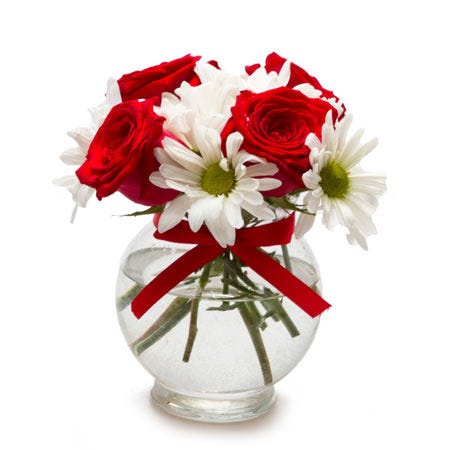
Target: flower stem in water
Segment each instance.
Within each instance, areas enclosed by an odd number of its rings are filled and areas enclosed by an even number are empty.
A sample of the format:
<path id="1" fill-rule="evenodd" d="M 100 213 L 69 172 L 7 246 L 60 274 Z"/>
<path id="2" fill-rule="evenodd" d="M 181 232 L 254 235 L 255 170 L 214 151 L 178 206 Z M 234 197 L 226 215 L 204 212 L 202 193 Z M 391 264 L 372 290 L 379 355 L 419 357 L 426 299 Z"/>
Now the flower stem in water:
<path id="1" fill-rule="evenodd" d="M 253 301 L 249 301 L 247 302 L 246 303 L 247 307 L 250 312 L 251 315 L 256 324 L 262 329 L 260 330 L 264 330 L 267 328 L 267 324 L 265 321 L 265 319 L 258 309 Z"/>
<path id="2" fill-rule="evenodd" d="M 189 313 L 191 305 L 191 301 L 189 298 L 181 297 L 177 297 L 161 315 L 140 338 L 133 342 L 130 346 L 136 355 L 139 355 L 156 342 L 172 329 Z"/>
<path id="3" fill-rule="evenodd" d="M 183 362 L 188 362 L 191 354 L 198 330 L 197 323 L 198 315 L 198 311 L 201 298 L 203 291 L 209 280 L 211 267 L 211 263 L 206 264 L 200 277 L 196 297 L 192 300 L 190 309 L 191 313 L 188 337 L 183 357 Z"/>
<path id="4" fill-rule="evenodd" d="M 284 262 L 285 268 L 290 272 L 292 272 L 292 267 L 289 253 L 287 245 L 281 245 Z"/>
<path id="5" fill-rule="evenodd" d="M 135 283 L 123 294 L 119 297 L 118 296 L 116 304 L 118 312 L 119 311 L 121 311 L 127 307 L 133 300 L 142 289 L 143 287 L 136 283 Z"/>
<path id="6" fill-rule="evenodd" d="M 229 294 L 229 284 L 230 278 L 229 269 L 225 262 L 223 264 L 223 276 L 222 280 L 223 284 L 223 293 L 224 295 Z M 226 250 L 223 257 L 224 259 L 229 260 L 229 250 Z"/>
<path id="7" fill-rule="evenodd" d="M 281 321 L 288 331 L 292 338 L 300 335 L 300 333 L 296 326 L 292 320 L 289 316 L 282 304 L 280 300 L 275 299 L 273 300 L 266 300 L 261 302 L 266 310 L 269 312 L 273 312 L 272 318 L 277 321 L 277 320 L 281 320 Z"/>
<path id="8" fill-rule="evenodd" d="M 273 379 L 270 364 L 258 324 L 258 319 L 253 316 L 252 311 L 247 302 L 244 301 L 240 303 L 238 308 L 242 318 L 246 326 L 255 349 L 263 375 L 264 383 L 268 385 L 273 383 Z"/>

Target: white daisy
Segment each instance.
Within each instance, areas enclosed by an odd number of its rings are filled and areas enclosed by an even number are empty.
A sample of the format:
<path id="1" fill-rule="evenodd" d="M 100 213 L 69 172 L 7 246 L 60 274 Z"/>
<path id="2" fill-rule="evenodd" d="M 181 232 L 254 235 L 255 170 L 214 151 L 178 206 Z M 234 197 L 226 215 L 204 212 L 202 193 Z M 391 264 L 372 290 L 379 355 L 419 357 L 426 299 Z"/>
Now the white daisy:
<path id="1" fill-rule="evenodd" d="M 163 93 L 160 107 L 155 108 L 156 113 L 166 118 L 164 126 L 168 131 L 189 146 L 193 139 L 193 123 L 197 122 L 207 127 L 212 128 L 220 132 L 231 116 L 231 108 L 235 103 L 236 98 L 240 91 L 245 88 L 245 83 L 239 76 L 233 75 L 216 68 L 210 64 L 199 61 L 196 65 L 195 70 L 201 81 L 201 85 L 193 86 L 184 81 L 180 87 L 175 90 L 175 94 Z"/>
<path id="2" fill-rule="evenodd" d="M 350 243 L 357 243 L 363 248 L 367 250 L 366 237 L 377 232 L 371 217 L 378 205 L 378 197 L 382 195 L 386 188 L 385 177 L 363 171 L 358 165 L 363 158 L 376 147 L 378 140 L 373 139 L 364 144 L 359 143 L 364 130 L 359 130 L 347 141 L 347 135 L 352 119 L 349 115 L 333 126 L 331 111 L 327 116 L 322 129 L 322 142 L 313 134 L 308 136 L 306 143 L 311 150 L 310 157 L 311 169 L 303 175 L 303 182 L 309 190 L 304 199 L 307 209 L 310 214 L 302 213 L 296 225 L 296 237 L 300 237 L 312 227 L 317 210 L 322 210 L 322 221 L 330 230 L 337 222 L 348 228 L 349 233 L 347 236 Z"/>
<path id="3" fill-rule="evenodd" d="M 249 90 L 255 93 L 258 93 L 284 86 L 288 84 L 291 75 L 290 70 L 291 63 L 287 61 L 284 63 L 278 74 L 276 71 L 267 72 L 265 68 L 261 66 L 250 75 L 246 73 L 242 74 L 240 77 L 229 73 L 221 69 L 218 69 L 210 64 L 200 61 L 196 63 L 195 70 L 202 84 L 211 83 L 221 86 L 234 86 L 238 88 L 238 92 L 244 90 Z"/>
<path id="4" fill-rule="evenodd" d="M 236 99 L 241 91 L 248 90 L 257 93 L 287 85 L 290 77 L 290 63 L 286 61 L 279 74 L 274 71 L 267 73 L 263 67 L 258 68 L 252 75 L 237 76 L 217 68 L 207 63 L 201 61 L 196 64 L 195 71 L 200 78 L 201 84 L 193 87 L 188 82 L 183 82 L 180 87 L 175 90 L 175 94 L 165 93 L 162 96 L 161 106 L 154 109 L 160 115 L 166 118 L 165 129 L 188 145 L 193 140 L 192 131 L 194 121 L 199 122 L 209 128 L 221 131 L 231 116 L 231 108 L 236 103 Z"/>
<path id="5" fill-rule="evenodd" d="M 291 74 L 290 69 L 291 63 L 286 60 L 278 74 L 276 71 L 267 72 L 265 68 L 261 66 L 250 75 L 244 73 L 242 76 L 246 84 L 245 88 L 255 93 L 259 93 L 280 87 L 287 86 Z"/>
<path id="6" fill-rule="evenodd" d="M 220 135 L 216 130 L 208 128 L 197 122 L 193 126 L 193 140 L 189 147 L 174 139 L 167 137 L 162 142 L 163 148 L 154 152 L 161 165 L 158 172 L 153 172 L 150 177 L 151 182 L 162 188 L 171 188 L 183 193 L 168 203 L 159 220 L 158 231 L 164 232 L 174 227 L 187 215 L 190 227 L 196 233 L 204 223 L 221 246 L 233 245 L 235 241 L 235 230 L 244 227 L 242 209 L 261 220 L 271 220 L 275 218 L 274 213 L 266 203 L 260 191 L 271 190 L 282 184 L 279 180 L 266 177 L 276 173 L 278 169 L 275 165 L 239 149 L 244 138 L 237 132 L 230 134 L 226 142 L 226 155 L 222 154 Z M 247 167 L 245 163 L 252 163 Z"/>
<path id="7" fill-rule="evenodd" d="M 63 162 L 68 165 L 75 165 L 79 166 L 84 163 L 88 149 L 96 133 L 113 106 L 122 102 L 118 83 L 113 79 L 108 80 L 105 102 L 90 109 L 91 119 L 91 123 L 86 127 L 81 127 L 71 131 L 67 134 L 77 143 L 77 147 L 72 148 L 63 152 L 60 157 Z M 95 189 L 81 183 L 76 175 L 69 175 L 53 180 L 54 184 L 65 188 L 70 192 L 75 203 L 72 213 L 71 222 L 74 221 L 78 207 L 85 207 L 88 201 L 95 191 Z"/>

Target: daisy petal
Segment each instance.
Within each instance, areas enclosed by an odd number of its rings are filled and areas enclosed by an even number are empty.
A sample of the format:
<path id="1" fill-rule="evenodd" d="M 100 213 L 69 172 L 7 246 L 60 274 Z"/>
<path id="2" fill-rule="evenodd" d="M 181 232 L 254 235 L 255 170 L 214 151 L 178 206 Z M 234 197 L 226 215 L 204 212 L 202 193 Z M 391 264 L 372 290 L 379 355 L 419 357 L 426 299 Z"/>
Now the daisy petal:
<path id="1" fill-rule="evenodd" d="M 200 167 L 200 169 L 205 169 L 206 167 L 204 160 L 193 151 L 189 149 L 179 142 L 169 137 L 165 137 L 162 142 L 164 149 L 171 158 L 182 166 L 188 170 L 198 171 Z"/>
<path id="2" fill-rule="evenodd" d="M 321 201 L 321 197 L 319 196 L 317 196 L 311 195 L 308 200 L 307 207 L 308 212 L 312 214 L 315 214 L 317 211 L 319 207 Z"/>
<path id="3" fill-rule="evenodd" d="M 169 188 L 185 193 L 185 192 L 190 186 L 186 184 L 182 183 L 169 179 L 166 178 L 166 184 Z"/>
<path id="4" fill-rule="evenodd" d="M 335 204 L 336 202 L 324 194 L 321 199 L 321 203 L 323 212 L 322 217 L 322 223 L 330 230 L 332 230 L 338 222 Z"/>
<path id="5" fill-rule="evenodd" d="M 365 144 L 361 146 L 352 152 L 348 152 L 346 155 L 342 155 L 341 162 L 342 166 L 349 170 L 356 165 L 368 154 L 378 145 L 378 139 L 374 138 Z"/>
<path id="6" fill-rule="evenodd" d="M 96 190 L 79 182 L 79 186 L 77 191 L 74 195 L 74 199 L 78 205 L 82 207 L 86 207 L 88 200 L 91 198 L 95 191 Z"/>
<path id="7" fill-rule="evenodd" d="M 256 191 L 242 191 L 244 201 L 253 205 L 260 205 L 264 203 L 264 198 L 262 194 L 258 191 L 254 190 Z"/>
<path id="8" fill-rule="evenodd" d="M 209 196 L 209 197 L 200 198 L 195 201 L 190 208 L 188 214 L 189 224 L 192 231 L 197 232 L 207 217 L 211 220 L 217 219 L 219 215 L 221 208 L 221 200 L 217 197 L 213 197 Z"/>
<path id="9" fill-rule="evenodd" d="M 241 133 L 237 132 L 232 132 L 228 137 L 226 143 L 226 147 L 227 157 L 231 159 L 236 155 L 239 150 L 241 146 L 243 141 L 243 137 Z"/>
<path id="10" fill-rule="evenodd" d="M 154 154 L 157 160 L 160 164 L 170 164 L 178 166 L 176 167 L 181 167 L 176 161 L 172 159 L 166 151 L 165 149 L 158 147 L 154 149 Z"/>
<path id="11" fill-rule="evenodd" d="M 318 137 L 313 133 L 310 133 L 307 137 L 305 142 L 308 147 L 312 150 L 313 149 L 318 149 L 322 147 L 322 144 Z"/>
<path id="12" fill-rule="evenodd" d="M 239 192 L 233 191 L 228 195 L 228 199 L 237 205 L 240 205 L 243 199 L 243 194 Z"/>
<path id="13" fill-rule="evenodd" d="M 200 198 L 207 197 L 209 194 L 206 192 L 200 187 L 186 186 L 185 190 L 185 194 L 190 197 L 195 198 Z"/>
<path id="14" fill-rule="evenodd" d="M 367 242 L 365 238 L 357 229 L 353 228 L 352 228 L 347 236 L 348 242 L 351 244 L 359 244 L 362 249 L 367 251 L 368 247 Z"/>
<path id="15" fill-rule="evenodd" d="M 246 178 L 239 180 L 236 184 L 236 190 L 239 191 L 248 191 L 252 192 L 256 190 L 258 188 L 259 184 L 257 180 L 252 178 Z"/>
<path id="16" fill-rule="evenodd" d="M 67 133 L 79 146 L 82 151 L 86 153 L 95 135 L 96 131 L 93 129 L 85 127 L 82 127 L 72 130 Z"/>
<path id="17" fill-rule="evenodd" d="M 194 172 L 181 168 L 176 167 L 172 165 L 161 164 L 159 171 L 165 178 L 169 178 L 175 181 L 188 184 L 194 186 L 198 186 L 201 180 L 201 176 Z"/>
<path id="18" fill-rule="evenodd" d="M 344 148 L 347 137 L 348 131 L 350 127 L 353 120 L 352 114 L 348 114 L 337 124 L 336 129 L 338 136 L 338 147 L 340 150 L 338 157 L 339 156 Z"/>
<path id="19" fill-rule="evenodd" d="M 111 78 L 107 80 L 107 90 L 106 95 L 107 103 L 112 106 L 111 107 L 116 105 L 122 102 L 122 97 L 120 92 L 120 88 L 118 83 L 115 79 Z"/>
<path id="20" fill-rule="evenodd" d="M 345 154 L 352 153 L 355 151 L 355 147 L 358 146 L 361 139 L 364 133 L 364 129 L 358 129 L 354 134 L 347 143 L 342 153 Z"/>
<path id="21" fill-rule="evenodd" d="M 259 219 L 264 220 L 272 220 L 276 217 L 275 216 L 274 212 L 269 208 L 267 204 L 264 203 L 259 205 L 250 204 L 244 200 L 242 203 L 242 208 L 246 209 L 245 210 Z"/>
<path id="22" fill-rule="evenodd" d="M 77 148 L 72 148 L 65 151 L 60 155 L 60 158 L 65 164 L 70 165 L 80 165 L 84 162 L 86 157 L 84 152 L 79 148 L 81 147 L 75 147 Z"/>
<path id="23" fill-rule="evenodd" d="M 158 225 L 158 232 L 163 233 L 177 225 L 184 217 L 186 213 L 190 207 L 193 201 L 192 199 L 184 195 L 182 195 L 169 202 L 166 208 L 161 215 Z"/>
<path id="24" fill-rule="evenodd" d="M 78 210 L 79 205 L 76 202 L 73 207 L 71 216 L 70 221 L 70 222 L 72 225 L 75 221 L 75 220 Z"/>
<path id="25" fill-rule="evenodd" d="M 222 153 L 220 149 L 221 142 L 219 133 L 214 129 L 205 127 L 205 126 L 198 125 L 193 128 L 195 142 L 199 151 L 201 154 L 206 166 L 219 162 L 223 157 Z"/>
<path id="26" fill-rule="evenodd" d="M 358 173 L 351 173 L 349 176 L 351 186 L 360 191 L 364 191 L 373 193 L 375 195 L 382 195 L 386 190 L 386 177 L 380 175 L 364 172 Z"/>
<path id="27" fill-rule="evenodd" d="M 319 184 L 321 180 L 320 176 L 317 172 L 312 170 L 309 170 L 303 174 L 302 178 L 303 182 L 308 189 L 315 189 Z"/>
<path id="28" fill-rule="evenodd" d="M 220 245 L 224 248 L 229 245 L 234 245 L 235 241 L 235 230 L 224 217 L 220 217 L 221 220 L 211 220 L 207 219 L 205 222 L 207 226 L 211 233 Z"/>
<path id="29" fill-rule="evenodd" d="M 241 210 L 240 206 L 235 203 L 230 199 L 228 198 L 224 200 L 223 206 L 223 210 L 224 214 L 230 225 L 237 229 L 241 228 L 245 225 L 242 217 Z"/>
<path id="30" fill-rule="evenodd" d="M 241 164 L 245 164 L 247 162 L 257 162 L 262 163 L 267 162 L 262 158 L 258 157 L 249 153 L 244 150 L 240 150 L 232 159 L 232 163 L 233 167 L 235 167 Z"/>
<path id="31" fill-rule="evenodd" d="M 77 179 L 78 178 L 74 175 L 68 175 L 66 176 L 60 177 L 56 179 L 52 180 L 53 184 L 57 186 L 63 187 L 67 187 L 73 184 Z"/>
<path id="32" fill-rule="evenodd" d="M 261 191 L 265 191 L 275 189 L 281 186 L 283 184 L 280 180 L 272 178 L 258 178 L 257 180 L 259 183 L 259 190 Z"/>
<path id="33" fill-rule="evenodd" d="M 238 180 L 239 180 L 245 177 L 248 177 L 247 172 L 247 167 L 241 164 L 234 168 L 235 175 L 235 179 Z"/>
<path id="34" fill-rule="evenodd" d="M 300 238 L 307 232 L 311 229 L 314 223 L 315 219 L 315 215 L 311 214 L 301 213 L 296 223 L 295 230 L 295 236 L 298 240 Z"/>
<path id="35" fill-rule="evenodd" d="M 319 98 L 323 92 L 319 90 L 314 88 L 310 83 L 303 83 L 298 85 L 297 85 L 293 88 L 301 92 L 301 93 L 310 98 Z"/>
<path id="36" fill-rule="evenodd" d="M 291 64 L 287 59 L 281 68 L 278 75 L 278 82 L 279 86 L 285 86 L 288 84 L 291 74 Z"/>
<path id="37" fill-rule="evenodd" d="M 219 165 L 224 171 L 229 172 L 229 167 L 227 158 L 223 158 L 219 163 Z"/>
<path id="38" fill-rule="evenodd" d="M 149 179 L 151 182 L 154 185 L 164 189 L 168 189 L 169 187 L 166 182 L 166 180 L 160 172 L 152 172 L 150 175 Z"/>
<path id="39" fill-rule="evenodd" d="M 250 166 L 246 166 L 246 176 L 250 178 L 252 178 L 262 176 L 268 176 L 273 175 L 278 172 L 278 168 L 276 164 L 270 163 L 258 163 Z"/>

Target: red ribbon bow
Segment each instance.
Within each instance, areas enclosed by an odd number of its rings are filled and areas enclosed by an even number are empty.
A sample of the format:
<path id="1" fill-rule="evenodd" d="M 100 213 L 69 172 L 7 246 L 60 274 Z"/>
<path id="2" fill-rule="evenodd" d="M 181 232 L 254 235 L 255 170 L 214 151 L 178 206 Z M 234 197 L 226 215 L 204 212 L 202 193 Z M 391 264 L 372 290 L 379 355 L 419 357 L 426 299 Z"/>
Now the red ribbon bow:
<path id="1" fill-rule="evenodd" d="M 316 317 L 331 306 L 314 291 L 275 260 L 257 247 L 287 244 L 291 241 L 294 229 L 294 214 L 284 219 L 265 225 L 237 230 L 235 244 L 228 247 L 236 256 L 312 317 Z M 137 318 L 141 317 L 161 298 L 191 274 L 226 251 L 214 238 L 204 225 L 196 234 L 190 228 L 187 222 L 183 221 L 173 228 L 164 233 L 155 232 L 154 236 L 158 239 L 179 243 L 198 244 L 185 253 L 159 274 L 135 297 L 131 304 L 132 311 Z"/>

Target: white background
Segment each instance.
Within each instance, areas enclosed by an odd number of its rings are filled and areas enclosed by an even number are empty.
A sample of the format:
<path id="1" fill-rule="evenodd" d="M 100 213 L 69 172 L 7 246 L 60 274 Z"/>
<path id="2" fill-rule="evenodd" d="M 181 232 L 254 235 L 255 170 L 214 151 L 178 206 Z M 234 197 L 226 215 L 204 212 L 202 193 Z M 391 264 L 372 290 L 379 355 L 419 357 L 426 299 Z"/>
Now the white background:
<path id="1" fill-rule="evenodd" d="M 262 450 L 272 448 L 332 449 L 448 449 L 450 413 L 449 371 L 450 323 L 448 211 L 449 203 L 449 27 L 445 1 L 264 1 L 83 1 L 40 1 L 3 2 L 0 8 L 1 69 L 0 74 L 1 229 L 0 400 L 0 447 L 6 449 L 155 449 L 159 448 L 208 449 L 242 448 Z M 330 233 L 318 223 L 309 238 L 322 270 L 325 297 L 334 305 L 324 316 L 315 342 L 299 367 L 277 385 L 279 400 L 272 413 L 252 422 L 230 425 L 205 425 L 174 419 L 148 405 L 147 396 L 152 380 L 127 349 L 114 315 L 114 284 L 120 254 L 131 237 L 145 224 L 146 218 L 129 219 L 112 216 L 134 210 L 133 204 L 116 197 L 94 202 L 79 212 L 75 225 L 68 224 L 72 203 L 67 193 L 51 185 L 50 179 L 69 173 L 57 157 L 72 144 L 65 131 L 88 123 L 87 107 L 101 103 L 107 79 L 190 53 L 219 60 L 223 68 L 240 71 L 245 64 L 261 61 L 273 49 L 302 66 L 343 99 L 355 118 L 355 125 L 366 127 L 366 137 L 379 136 L 380 146 L 366 161 L 366 168 L 386 172 L 389 188 L 375 217 L 380 234 L 369 239 L 369 253 L 347 245 L 343 229 Z"/>

